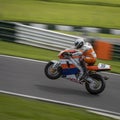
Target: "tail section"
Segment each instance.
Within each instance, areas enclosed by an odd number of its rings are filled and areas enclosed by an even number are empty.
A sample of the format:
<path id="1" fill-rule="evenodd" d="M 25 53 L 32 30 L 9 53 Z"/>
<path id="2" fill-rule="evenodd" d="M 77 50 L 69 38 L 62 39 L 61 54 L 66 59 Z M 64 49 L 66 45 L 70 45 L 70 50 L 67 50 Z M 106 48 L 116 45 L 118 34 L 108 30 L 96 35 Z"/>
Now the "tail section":
<path id="1" fill-rule="evenodd" d="M 87 69 L 91 71 L 107 71 L 111 70 L 111 66 L 106 64 L 100 63 L 97 65 L 91 66 L 87 66 Z"/>

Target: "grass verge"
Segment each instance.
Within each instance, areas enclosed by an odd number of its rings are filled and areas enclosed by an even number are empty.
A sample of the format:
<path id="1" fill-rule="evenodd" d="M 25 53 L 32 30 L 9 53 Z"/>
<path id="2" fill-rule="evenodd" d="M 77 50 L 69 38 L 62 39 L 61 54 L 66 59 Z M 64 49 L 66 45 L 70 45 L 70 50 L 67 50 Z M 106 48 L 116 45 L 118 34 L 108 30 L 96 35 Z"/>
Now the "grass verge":
<path id="1" fill-rule="evenodd" d="M 95 114 L 89 113 L 85 110 L 80 108 L 76 108 L 67 106 L 50 103 L 42 102 L 36 100 L 32 100 L 30 99 L 13 96 L 2 94 L 0 94 L 0 119 L 3 120 L 114 120 L 112 119 L 107 117 L 101 116 Z"/>
<path id="2" fill-rule="evenodd" d="M 60 24 L 69 25 L 86 26 L 97 27 L 114 28 L 118 28 L 119 30 L 120 26 L 119 22 L 120 20 L 120 14 L 119 16 L 120 11 L 120 7 L 114 7 L 104 6 L 80 4 L 68 4 L 69 2 L 67 1 L 68 3 L 45 2 L 37 0 L 11 0 L 13 1 L 7 0 L 0 0 L 0 19 L 4 20 L 21 21 L 32 22 L 47 23 Z M 114 1 L 115 4 L 120 2 L 118 2 Z M 110 4 L 113 4 L 113 0 L 112 3 Z"/>
<path id="3" fill-rule="evenodd" d="M 26 58 L 30 58 L 39 60 L 48 61 L 53 59 L 57 59 L 57 56 L 58 52 L 53 51 L 39 48 L 25 45 L 21 44 L 14 43 L 2 41 L 0 41 L 0 54 L 10 55 L 13 56 L 17 56 Z"/>
<path id="4" fill-rule="evenodd" d="M 102 6 L 115 7 L 120 7 L 120 1 L 118 0 L 105 0 L 107 1 L 103 0 L 38 0 L 41 1 L 53 2 L 64 3 L 74 4 L 78 4 L 91 5 L 95 5 Z"/>
<path id="5" fill-rule="evenodd" d="M 22 57 L 35 59 L 39 60 L 48 61 L 56 59 L 58 59 L 57 55 L 58 55 L 59 52 L 57 52 L 49 50 L 38 48 L 30 46 L 18 44 L 9 42 L 1 41 L 0 42 L 0 54 L 2 54 L 16 56 Z M 111 72 L 120 73 L 120 62 L 118 61 L 112 61 L 114 60 L 110 61 L 102 60 L 97 60 L 97 63 L 100 62 L 106 63 L 111 65 L 112 67 L 112 68 Z"/>

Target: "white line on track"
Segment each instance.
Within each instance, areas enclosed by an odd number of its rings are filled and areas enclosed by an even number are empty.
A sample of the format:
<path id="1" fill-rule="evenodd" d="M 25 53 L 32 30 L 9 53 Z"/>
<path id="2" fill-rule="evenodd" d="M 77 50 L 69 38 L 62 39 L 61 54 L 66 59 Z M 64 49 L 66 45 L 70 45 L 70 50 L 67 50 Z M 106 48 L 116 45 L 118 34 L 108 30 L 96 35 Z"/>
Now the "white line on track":
<path id="1" fill-rule="evenodd" d="M 12 56 L 4 55 L 0 55 L 2 57 L 4 57 L 16 59 L 29 61 L 33 62 L 46 63 L 48 63 L 46 61 L 42 61 L 33 59 L 25 58 Z"/>
<path id="2" fill-rule="evenodd" d="M 16 93 L 2 90 L 0 90 L 0 93 L 8 94 L 11 95 L 18 96 L 22 97 L 27 98 L 38 100 L 48 102 L 59 104 L 70 106 L 81 108 L 87 109 L 87 111 L 97 114 L 109 117 L 120 120 L 120 113 L 115 112 L 111 111 L 109 111 L 101 109 L 94 108 L 86 106 L 75 104 L 66 102 L 58 101 L 50 99 L 49 99 L 38 97 L 28 95 Z"/>
<path id="3" fill-rule="evenodd" d="M 101 115 L 108 117 L 110 117 L 115 119 L 120 120 L 120 117 L 115 115 L 112 115 L 107 113 L 99 112 L 91 110 L 87 110 L 90 112 Z"/>

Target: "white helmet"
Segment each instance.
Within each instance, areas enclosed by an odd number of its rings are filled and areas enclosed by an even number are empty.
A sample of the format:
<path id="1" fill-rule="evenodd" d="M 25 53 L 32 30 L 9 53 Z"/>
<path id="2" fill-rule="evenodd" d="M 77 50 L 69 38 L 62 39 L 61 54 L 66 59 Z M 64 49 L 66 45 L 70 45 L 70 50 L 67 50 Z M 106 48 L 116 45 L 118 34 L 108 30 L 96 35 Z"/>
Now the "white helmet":
<path id="1" fill-rule="evenodd" d="M 84 38 L 78 38 L 74 43 L 76 49 L 78 49 L 82 47 L 85 43 Z"/>

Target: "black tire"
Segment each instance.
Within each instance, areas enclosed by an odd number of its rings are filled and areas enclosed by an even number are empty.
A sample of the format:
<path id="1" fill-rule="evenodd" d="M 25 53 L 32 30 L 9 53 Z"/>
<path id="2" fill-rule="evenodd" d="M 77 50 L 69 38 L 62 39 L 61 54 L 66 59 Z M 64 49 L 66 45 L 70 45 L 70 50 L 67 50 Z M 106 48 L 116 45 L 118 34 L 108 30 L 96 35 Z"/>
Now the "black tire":
<path id="1" fill-rule="evenodd" d="M 98 74 L 93 74 L 89 76 L 96 81 L 96 87 L 97 87 L 97 82 L 100 82 L 98 84 L 100 83 L 100 86 L 98 85 L 98 88 L 93 88 L 95 89 L 93 89 L 88 81 L 87 83 L 86 81 L 85 86 L 88 92 L 94 95 L 98 94 L 104 91 L 106 85 L 104 80 L 102 76 Z"/>
<path id="2" fill-rule="evenodd" d="M 50 79 L 58 79 L 61 75 L 61 68 L 59 67 L 54 73 L 50 71 L 50 66 L 51 68 L 54 63 L 53 62 L 49 62 L 45 67 L 44 71 L 46 76 Z"/>

